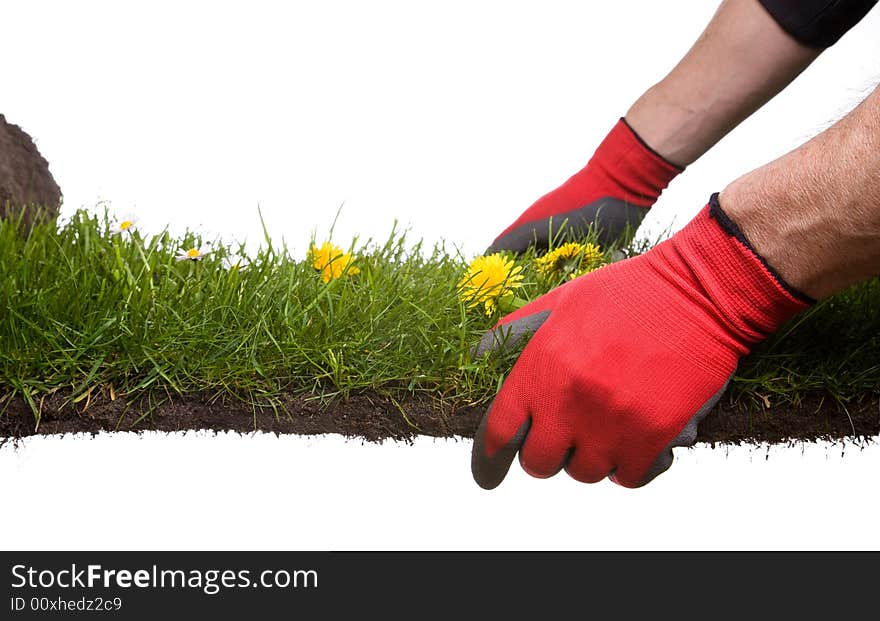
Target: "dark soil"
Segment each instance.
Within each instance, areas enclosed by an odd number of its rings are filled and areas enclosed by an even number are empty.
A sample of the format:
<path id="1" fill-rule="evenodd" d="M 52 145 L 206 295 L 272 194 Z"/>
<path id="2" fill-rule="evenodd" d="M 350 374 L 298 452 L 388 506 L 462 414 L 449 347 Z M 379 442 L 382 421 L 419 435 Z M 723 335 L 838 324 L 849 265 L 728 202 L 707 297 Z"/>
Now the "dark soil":
<path id="1" fill-rule="evenodd" d="M 25 206 L 30 210 L 25 213 L 25 222 L 33 222 L 35 212 L 34 207 L 39 205 L 43 217 L 56 218 L 61 202 L 61 192 L 50 171 L 48 163 L 40 153 L 30 136 L 18 126 L 7 122 L 4 116 L 0 113 L 0 218 L 9 217 Z"/>
<path id="2" fill-rule="evenodd" d="M 16 439 L 34 435 L 153 430 L 171 432 L 190 430 L 233 431 L 243 433 L 256 431 L 307 435 L 333 433 L 375 441 L 388 439 L 409 440 L 418 435 L 438 437 L 473 436 L 485 406 L 454 406 L 426 396 L 412 396 L 396 401 L 375 393 L 364 393 L 323 403 L 313 398 L 290 395 L 283 397 L 275 410 L 269 407 L 256 408 L 237 399 L 199 394 L 176 396 L 145 396 L 133 402 L 118 398 L 112 401 L 105 391 L 72 405 L 58 394 L 47 397 L 37 404 L 41 413 L 38 427 L 32 411 L 22 399 L 15 398 L 0 407 L 0 438 Z M 874 394 L 843 407 L 819 396 L 803 399 L 798 405 L 782 404 L 767 408 L 724 400 L 700 426 L 698 441 L 712 443 L 782 443 L 845 438 L 864 441 L 880 434 L 880 395 Z"/>

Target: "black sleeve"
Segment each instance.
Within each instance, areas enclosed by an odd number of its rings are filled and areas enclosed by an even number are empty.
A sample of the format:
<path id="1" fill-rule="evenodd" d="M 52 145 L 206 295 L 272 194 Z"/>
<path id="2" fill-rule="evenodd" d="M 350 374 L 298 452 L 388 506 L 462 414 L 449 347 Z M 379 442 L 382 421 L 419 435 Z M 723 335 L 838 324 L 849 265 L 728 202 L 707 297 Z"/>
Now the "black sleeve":
<path id="1" fill-rule="evenodd" d="M 837 42 L 844 34 L 864 17 L 877 2 L 877 0 L 758 0 L 783 29 L 794 38 L 805 45 L 815 48 L 827 48 Z"/>

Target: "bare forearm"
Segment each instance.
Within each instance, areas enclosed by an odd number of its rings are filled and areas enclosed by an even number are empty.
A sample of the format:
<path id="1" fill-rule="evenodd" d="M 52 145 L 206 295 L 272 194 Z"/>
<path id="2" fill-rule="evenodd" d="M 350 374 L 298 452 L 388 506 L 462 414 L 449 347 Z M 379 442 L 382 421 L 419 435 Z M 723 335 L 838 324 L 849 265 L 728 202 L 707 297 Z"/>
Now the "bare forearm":
<path id="1" fill-rule="evenodd" d="M 789 283 L 815 298 L 823 298 L 852 284 L 880 274 L 880 89 L 877 89 L 853 111 L 837 123 L 799 148 L 771 163 L 747 174 L 730 184 L 720 195 L 720 206 L 739 226 L 755 248 Z"/>
<path id="2" fill-rule="evenodd" d="M 627 112 L 626 119 L 641 137 L 656 151 L 673 163 L 685 166 L 697 159 L 736 126 L 784 88 L 818 56 L 821 51 L 803 46 L 785 33 L 756 0 L 724 0 L 706 29 L 678 65 L 659 83 L 650 88 Z"/>

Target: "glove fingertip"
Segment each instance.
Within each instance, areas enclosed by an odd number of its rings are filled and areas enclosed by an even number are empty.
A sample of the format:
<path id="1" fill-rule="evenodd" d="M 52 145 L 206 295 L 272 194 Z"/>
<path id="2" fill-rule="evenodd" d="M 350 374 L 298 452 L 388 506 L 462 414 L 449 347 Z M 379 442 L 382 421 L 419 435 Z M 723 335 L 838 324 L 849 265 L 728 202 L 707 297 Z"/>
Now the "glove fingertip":
<path id="1" fill-rule="evenodd" d="M 523 339 L 529 338 L 540 328 L 550 315 L 550 310 L 545 310 L 514 319 L 505 323 L 501 323 L 491 330 L 483 335 L 475 351 L 475 356 L 481 356 L 493 351 L 508 351 L 519 345 Z"/>
<path id="2" fill-rule="evenodd" d="M 496 488 L 505 478 L 515 457 L 523 443 L 531 425 L 531 419 L 527 417 L 510 439 L 505 440 L 497 430 L 490 430 L 492 406 L 481 422 L 474 439 L 471 467 L 474 480 L 482 488 L 488 490 Z M 487 437 L 490 445 L 494 445 L 487 448 Z"/>
<path id="3" fill-rule="evenodd" d="M 670 468 L 674 459 L 673 448 L 693 446 L 697 438 L 699 425 L 717 403 L 728 387 L 732 379 L 732 374 L 718 391 L 712 395 L 688 421 L 681 430 L 660 453 L 641 478 L 632 485 L 627 485 L 611 478 L 616 482 L 627 487 L 640 487 L 650 482 Z"/>
<path id="4" fill-rule="evenodd" d="M 517 255 L 524 254 L 528 248 L 521 248 L 505 244 L 502 237 L 494 242 L 484 251 L 483 255 L 487 256 L 498 253 L 507 252 Z"/>
<path id="5" fill-rule="evenodd" d="M 631 480 L 626 478 L 615 472 L 613 472 L 608 475 L 608 479 L 617 485 L 630 489 L 636 489 L 646 485 L 663 471 L 659 471 L 649 478 L 645 478 L 638 480 Z M 670 452 L 670 466 L 671 464 L 671 450 Z M 665 467 L 668 469 L 669 466 Z"/>

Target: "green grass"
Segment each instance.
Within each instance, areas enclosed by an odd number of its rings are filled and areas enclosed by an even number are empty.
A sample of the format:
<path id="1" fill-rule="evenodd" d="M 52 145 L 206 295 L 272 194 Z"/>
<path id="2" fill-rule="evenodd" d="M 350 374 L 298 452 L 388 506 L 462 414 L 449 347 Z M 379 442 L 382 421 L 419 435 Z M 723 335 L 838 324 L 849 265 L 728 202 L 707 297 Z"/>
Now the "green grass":
<path id="1" fill-rule="evenodd" d="M 303 256 L 295 256 L 267 241 L 245 270 L 226 270 L 220 262 L 224 256 L 243 252 L 243 248 L 218 247 L 201 262 L 176 262 L 175 253 L 203 242 L 191 233 L 177 240 L 169 235 L 112 234 L 107 219 L 79 211 L 62 227 L 42 223 L 26 233 L 22 224 L 0 220 L 0 400 L 19 395 L 33 406 L 42 395 L 59 391 L 72 401 L 83 400 L 94 387 L 112 387 L 116 394 L 130 399 L 151 391 L 225 393 L 250 402 L 271 405 L 286 391 L 326 398 L 366 389 L 397 395 L 423 391 L 452 402 L 481 403 L 492 397 L 510 366 L 511 355 L 471 360 L 470 349 L 496 320 L 461 304 L 456 287 L 468 261 L 443 246 L 427 248 L 394 231 L 385 242 L 364 242 L 354 248 L 360 273 L 325 283 Z M 788 325 L 744 361 L 733 387 L 734 398 L 795 400 L 818 390 L 844 402 L 874 391 L 880 382 L 880 283 L 876 278 L 817 306 Z M 541 281 L 529 266 L 521 296 L 531 300 L 554 284 Z"/>
<path id="2" fill-rule="evenodd" d="M 798 401 L 804 394 L 818 392 L 829 395 L 839 401 L 846 402 L 880 389 L 880 279 L 876 278 L 844 291 L 816 305 L 791 321 L 772 337 L 760 345 L 741 363 L 733 386 L 737 393 L 781 397 L 788 401 Z"/>

